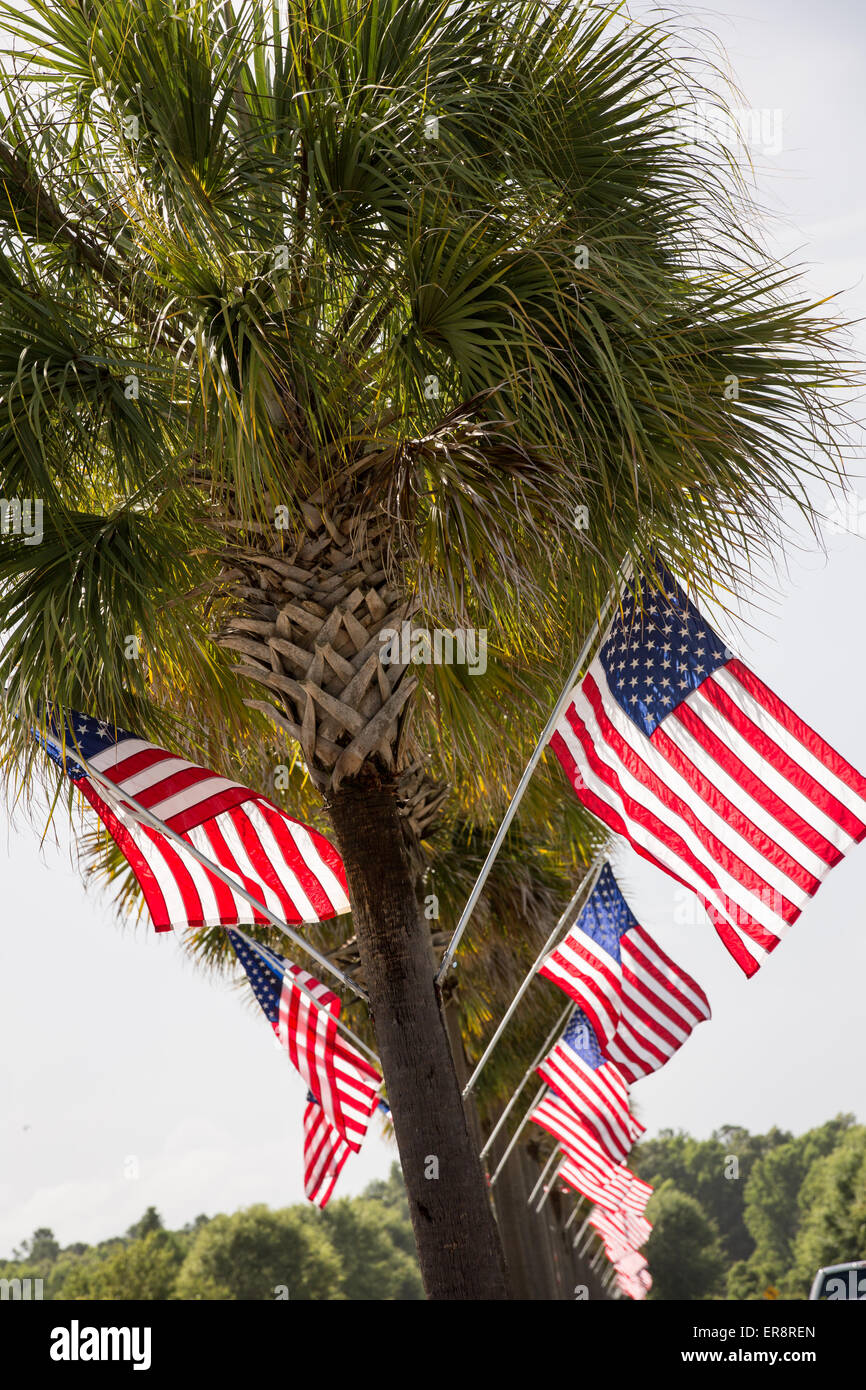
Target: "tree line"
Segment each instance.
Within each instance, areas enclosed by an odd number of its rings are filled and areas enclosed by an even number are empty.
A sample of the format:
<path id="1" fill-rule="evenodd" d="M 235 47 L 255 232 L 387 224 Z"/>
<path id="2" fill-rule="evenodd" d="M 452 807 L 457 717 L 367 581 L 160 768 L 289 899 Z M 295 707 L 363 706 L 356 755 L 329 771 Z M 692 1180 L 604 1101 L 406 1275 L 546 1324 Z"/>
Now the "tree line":
<path id="1" fill-rule="evenodd" d="M 655 1283 L 650 1297 L 664 1300 L 806 1298 L 817 1269 L 866 1257 L 866 1128 L 846 1113 L 798 1136 L 774 1127 L 760 1136 L 738 1126 L 721 1126 L 705 1141 L 669 1129 L 641 1145 L 633 1157 L 639 1174 L 656 1188 L 646 1212 L 655 1227 L 645 1249 Z"/>
<path id="2" fill-rule="evenodd" d="M 49 1228 L 40 1228 L 14 1252 L 15 1259 L 0 1264 L 0 1279 L 42 1279 L 45 1300 L 386 1300 L 421 1300 L 423 1294 L 403 1181 L 395 1163 L 387 1180 L 370 1183 L 360 1197 L 335 1199 L 321 1212 L 304 1203 L 274 1210 L 261 1203 L 228 1215 L 199 1216 L 179 1230 L 167 1230 L 153 1206 L 125 1234 L 91 1245 L 79 1242 L 62 1248 Z"/>

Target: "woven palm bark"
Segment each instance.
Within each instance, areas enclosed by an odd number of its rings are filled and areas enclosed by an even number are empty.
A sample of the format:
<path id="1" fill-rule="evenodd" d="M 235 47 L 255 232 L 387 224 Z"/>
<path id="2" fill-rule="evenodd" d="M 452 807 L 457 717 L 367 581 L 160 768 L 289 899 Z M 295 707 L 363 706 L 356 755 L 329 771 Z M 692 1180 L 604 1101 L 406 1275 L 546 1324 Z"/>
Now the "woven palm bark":
<path id="1" fill-rule="evenodd" d="M 402 663 L 382 661 L 386 630 L 397 630 L 417 612 L 417 602 L 399 591 L 389 578 L 384 561 L 385 518 L 355 521 L 349 505 L 303 504 L 303 531 L 292 548 L 283 548 L 284 533 L 226 519 L 220 525 L 231 535 L 220 586 L 230 593 L 235 610 L 216 637 L 221 646 L 240 655 L 237 677 L 265 690 L 249 696 L 246 704 L 265 713 L 300 745 L 311 778 L 322 792 L 335 791 L 346 777 L 354 776 L 370 758 L 398 778 L 405 773 L 411 782 L 418 754 L 411 738 L 411 697 L 418 684 L 416 673 Z M 414 788 L 419 813 L 432 794 L 421 777 Z"/>

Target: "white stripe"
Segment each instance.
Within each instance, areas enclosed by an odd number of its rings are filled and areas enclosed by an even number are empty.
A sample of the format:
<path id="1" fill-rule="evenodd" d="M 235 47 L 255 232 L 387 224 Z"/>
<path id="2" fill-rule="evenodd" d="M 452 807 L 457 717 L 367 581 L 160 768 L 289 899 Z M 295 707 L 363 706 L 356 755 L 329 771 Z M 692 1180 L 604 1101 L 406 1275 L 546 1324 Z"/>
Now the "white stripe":
<path id="1" fill-rule="evenodd" d="M 612 986 L 599 969 L 587 961 L 572 948 L 576 941 L 592 950 L 594 944 L 581 932 L 573 931 L 544 961 L 545 969 L 551 970 L 574 988 L 584 990 L 597 1004 L 607 1040 L 615 1032 L 619 1013 L 619 1002 L 617 986 L 620 982 L 621 970 L 619 964 L 605 953 L 605 962 L 617 979 Z M 577 978 L 554 959 L 558 954 L 566 963 L 574 966 Z"/>
<path id="2" fill-rule="evenodd" d="M 810 896 L 751 845 L 727 822 L 715 813 L 668 760 L 637 727 L 612 696 L 599 663 L 598 685 L 604 708 L 613 726 L 625 742 L 650 768 L 664 785 L 678 797 L 695 815 L 698 822 L 771 886 L 802 908 Z M 751 915 L 773 931 L 779 915 L 760 902 L 762 914 L 752 910 Z M 703 847 L 696 833 L 682 820 L 684 835 L 704 859 L 713 852 Z M 661 819 L 670 822 L 671 813 L 657 800 Z M 717 870 L 733 883 L 739 883 L 719 864 Z M 750 890 L 739 884 L 738 891 L 754 896 Z M 701 712 L 708 707 L 705 699 L 701 706 Z M 589 702 L 582 696 L 586 708 L 590 709 Z"/>
<path id="3" fill-rule="evenodd" d="M 651 857 L 680 878 L 702 898 L 707 898 L 739 938 L 747 954 L 758 963 L 768 953 L 751 940 L 732 915 L 729 903 L 715 877 L 715 863 L 709 865 L 715 883 L 706 884 L 687 861 L 649 830 L 637 822 L 624 805 L 622 795 L 614 788 L 608 786 L 589 764 L 582 746 L 568 725 L 561 730 L 561 734 L 574 760 L 583 784 L 623 820 L 633 841 L 647 850 Z M 610 769 L 616 781 L 622 766 L 616 754 L 601 738 L 591 709 L 584 703 L 582 712 L 586 714 L 589 737 L 594 740 L 594 752 L 601 763 Z M 635 795 L 634 800 L 643 805 L 641 797 Z M 774 934 L 781 936 L 781 928 L 777 926 Z"/>
<path id="4" fill-rule="evenodd" d="M 850 836 L 834 821 L 779 771 L 738 732 L 726 717 L 711 704 L 698 690 L 686 702 L 695 705 L 700 716 L 713 731 L 755 774 L 806 822 L 834 846 L 842 850 L 851 846 Z M 821 873 L 822 877 L 829 866 L 825 865 Z"/>
<path id="5" fill-rule="evenodd" d="M 742 711 L 746 714 L 798 763 L 857 817 L 861 823 L 866 823 L 866 803 L 856 791 L 839 778 L 835 772 L 825 764 L 791 733 L 758 701 L 748 691 L 733 674 L 725 671 L 717 674 L 716 679 Z M 841 754 L 836 754 L 842 761 L 846 761 Z"/>
<path id="6" fill-rule="evenodd" d="M 731 915 L 726 896 L 776 936 L 780 936 L 788 925 L 758 897 L 726 872 L 677 813 L 669 811 L 649 788 L 635 779 L 603 736 L 589 702 L 581 692 L 575 708 L 586 726 L 597 756 L 611 769 L 617 781 L 635 802 L 651 812 L 664 824 L 675 830 L 690 849 L 694 857 L 708 869 L 717 886 L 716 890 L 705 884 L 684 860 L 636 822 L 625 809 L 618 794 L 604 784 L 589 767 L 582 746 L 566 720 L 562 734 L 576 762 L 586 770 L 584 779 L 607 804 L 620 811 L 637 842 L 647 845 L 660 861 L 669 865 L 691 882 L 702 884 L 698 891 L 714 900 L 719 911 L 740 934 L 741 928 Z M 644 762 L 650 765 L 664 783 L 669 781 L 673 769 L 642 735 L 642 744 L 636 748 Z M 600 663 L 596 674 L 603 706 L 615 727 L 617 711 L 624 722 L 632 723 L 617 704 L 615 712 L 610 707 L 614 702 L 609 694 Z M 747 947 L 752 952 L 761 949 L 752 943 Z"/>
<path id="7" fill-rule="evenodd" d="M 691 762 L 701 769 L 706 768 L 706 775 L 728 801 L 748 818 L 758 830 L 764 833 L 806 871 L 819 879 L 827 870 L 827 862 L 805 844 L 784 824 L 752 798 L 748 791 L 714 759 L 678 719 L 671 719 L 663 725 L 664 731 Z M 708 710 L 715 716 L 712 722 L 717 726 L 712 730 L 728 747 L 727 731 L 730 726 L 720 727 L 718 714 L 703 696 L 695 704 L 685 701 L 706 726 L 710 724 L 706 717 Z M 776 871 L 787 886 L 782 890 L 793 899 L 794 892 L 807 897 L 806 891 L 794 883 L 779 865 Z M 761 762 L 756 766 L 747 764 L 765 783 L 764 766 Z M 773 867 L 762 857 L 761 863 L 769 869 Z"/>
<path id="8" fill-rule="evenodd" d="M 200 781 L 155 803 L 150 807 L 151 813 L 168 823 L 183 812 L 196 808 L 200 803 L 224 790 L 233 788 L 239 785 L 215 775 L 205 780 Z"/>
<path id="9" fill-rule="evenodd" d="M 241 808 L 258 837 L 263 850 L 277 877 L 304 922 L 319 922 L 319 915 L 307 896 L 294 870 L 286 859 L 269 824 L 254 800 Z"/>
<path id="10" fill-rule="evenodd" d="M 198 826 L 187 832 L 190 843 L 212 862 L 219 863 L 215 849 L 208 836 L 204 826 Z M 252 925 L 255 921 L 255 912 L 252 906 L 228 885 L 225 885 L 231 896 L 237 925 Z M 208 894 L 213 923 L 219 924 L 219 915 L 218 902 L 215 891 Z M 236 873 L 232 867 L 220 864 L 219 866 L 231 877 L 236 878 Z M 191 859 L 190 868 L 194 864 L 201 874 L 205 872 Z M 188 857 L 184 855 L 185 864 Z M 206 917 L 206 922 L 210 920 Z"/>
<path id="11" fill-rule="evenodd" d="M 252 890 L 254 896 L 260 896 L 263 903 L 273 914 L 281 918 L 283 906 L 276 892 L 261 878 L 251 862 L 234 823 L 231 818 L 231 812 L 227 811 L 212 819 L 213 823 L 222 834 L 230 851 L 234 858 L 242 875 L 253 882 L 257 887 Z M 207 832 L 207 822 L 200 828 Z M 211 857 L 215 857 L 213 847 L 210 848 Z"/>
<path id="12" fill-rule="evenodd" d="M 639 950 L 666 978 L 670 978 L 670 966 L 661 956 L 652 939 L 643 928 L 639 927 L 633 929 L 622 938 L 623 955 L 627 955 L 631 968 L 636 968 L 636 958 Z M 691 1003 L 700 1019 L 708 1019 L 711 1015 L 708 1002 L 694 987 L 685 974 L 677 969 L 673 977 L 673 984 Z"/>
<path id="13" fill-rule="evenodd" d="M 169 920 L 173 927 L 184 927 L 188 925 L 189 918 L 177 880 L 162 851 L 163 837 L 158 837 L 156 841 L 150 839 L 139 822 L 124 821 L 127 829 L 154 875 L 164 899 Z"/>
<path id="14" fill-rule="evenodd" d="M 332 904 L 337 916 L 349 910 L 350 904 L 345 890 L 337 877 L 319 853 L 314 841 L 306 826 L 292 821 L 287 817 L 283 817 L 284 822 L 296 845 L 302 859 L 320 883 Z M 274 808 L 282 816 L 278 808 Z"/>

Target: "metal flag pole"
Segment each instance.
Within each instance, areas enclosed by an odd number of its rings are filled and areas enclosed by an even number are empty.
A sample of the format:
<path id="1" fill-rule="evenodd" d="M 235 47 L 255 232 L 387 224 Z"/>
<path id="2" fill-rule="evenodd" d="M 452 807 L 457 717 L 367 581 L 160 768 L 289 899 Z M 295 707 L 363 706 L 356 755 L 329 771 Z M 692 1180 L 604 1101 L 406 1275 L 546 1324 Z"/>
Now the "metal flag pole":
<path id="1" fill-rule="evenodd" d="M 585 889 L 589 897 L 605 861 L 605 851 L 601 850 L 596 855 L 580 882 L 575 892 L 523 981 L 477 1065 L 463 1090 L 463 1098 L 467 1096 L 479 1077 L 511 1018 L 532 981 L 540 965 L 570 919 Z"/>
<path id="2" fill-rule="evenodd" d="M 232 875 L 210 859 L 170 827 L 134 797 L 118 788 L 93 767 L 80 753 L 76 752 L 75 760 L 83 766 L 92 780 L 105 792 L 108 799 L 117 809 L 127 805 L 137 812 L 137 818 L 169 839 L 258 910 L 268 921 L 361 998 L 369 1002 L 367 994 L 313 946 L 267 908 L 263 903 Z"/>
<path id="3" fill-rule="evenodd" d="M 335 1016 L 336 1025 L 351 1042 L 381 1067 L 381 1060 L 375 1052 L 337 1016 Z M 244 932 L 240 932 L 251 949 L 267 964 L 267 957 L 260 943 L 247 936 Z M 309 999 L 321 1007 L 314 994 L 303 985 L 294 977 L 291 984 Z"/>
<path id="4" fill-rule="evenodd" d="M 602 1243 L 599 1247 L 594 1258 L 590 1263 L 590 1269 L 595 1270 L 604 1254 L 604 1247 Z"/>
<path id="5" fill-rule="evenodd" d="M 578 1257 L 583 1258 L 591 1247 L 593 1240 L 597 1234 L 594 1229 L 590 1227 L 587 1237 L 582 1247 L 578 1252 Z"/>
<path id="6" fill-rule="evenodd" d="M 553 1163 L 557 1158 L 559 1154 L 559 1146 L 557 1145 L 552 1152 L 547 1161 L 527 1201 L 527 1205 L 531 1205 L 542 1186 L 547 1175 Z"/>
<path id="7" fill-rule="evenodd" d="M 498 1133 L 527 1082 L 542 1059 L 557 1033 L 563 1025 L 574 1006 L 571 1001 L 565 1008 L 549 1033 L 533 1062 L 527 1070 L 503 1112 L 481 1151 L 480 1156 L 483 1159 L 493 1144 Z"/>
<path id="8" fill-rule="evenodd" d="M 543 1192 L 540 1200 L 536 1209 L 536 1213 L 539 1213 L 547 1200 L 555 1184 L 557 1178 L 564 1163 L 564 1158 L 560 1162 Z"/>
<path id="9" fill-rule="evenodd" d="M 543 1083 L 530 1104 L 520 1124 L 512 1137 L 504 1154 L 490 1180 L 490 1188 L 495 1184 L 511 1153 L 516 1145 L 520 1135 L 528 1122 L 531 1112 L 540 1101 L 547 1089 L 547 1084 Z"/>
<path id="10" fill-rule="evenodd" d="M 581 1195 L 576 1203 L 564 1227 L 564 1231 L 568 1229 L 574 1221 L 584 1204 L 584 1199 Z"/>
<path id="11" fill-rule="evenodd" d="M 75 760 L 83 766 L 94 783 L 102 789 L 110 803 L 118 810 L 127 805 L 136 811 L 138 819 L 168 838 L 255 908 L 275 927 L 367 1003 L 369 999 L 366 993 L 313 946 L 283 922 L 229 873 L 216 864 L 134 798 L 116 787 L 76 751 Z M 296 987 L 315 1002 L 315 997 L 295 980 Z M 368 1054 L 379 1060 L 366 1046 L 353 1036 L 353 1040 L 359 1043 Z M 341 1031 L 349 1032 L 344 1024 Z M 337 1017 L 337 1026 L 341 1026 Z"/>
<path id="12" fill-rule="evenodd" d="M 586 1230 L 589 1224 L 589 1217 L 587 1216 L 584 1220 L 580 1228 L 573 1239 L 573 1247 L 576 1247 L 583 1237 Z"/>
<path id="13" fill-rule="evenodd" d="M 620 568 L 616 580 L 609 590 L 547 722 L 540 736 L 514 793 L 456 927 L 435 978 L 438 983 L 450 966 L 487 878 L 530 780 L 572 691 L 581 675 L 588 656 L 600 632 L 615 599 L 619 598 L 626 571 L 625 562 Z"/>

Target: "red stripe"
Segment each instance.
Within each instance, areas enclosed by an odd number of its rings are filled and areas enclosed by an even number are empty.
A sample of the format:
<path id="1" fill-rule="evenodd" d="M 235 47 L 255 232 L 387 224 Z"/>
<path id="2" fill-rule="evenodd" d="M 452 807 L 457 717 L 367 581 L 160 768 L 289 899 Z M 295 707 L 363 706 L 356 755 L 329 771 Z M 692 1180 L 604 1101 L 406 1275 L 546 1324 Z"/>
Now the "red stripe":
<path id="1" fill-rule="evenodd" d="M 275 838 L 284 860 L 294 872 L 307 897 L 321 920 L 334 916 L 335 908 L 317 875 L 306 863 L 297 846 L 289 828 L 289 824 L 298 825 L 308 833 L 317 851 L 326 862 L 328 857 L 323 851 L 331 849 L 324 837 L 311 828 L 292 820 L 265 800 L 256 799 L 255 805 L 264 818 Z"/>
<path id="2" fill-rule="evenodd" d="M 775 695 L 759 678 L 738 660 L 734 659 L 728 663 L 726 668 L 767 712 L 836 776 L 839 780 L 852 789 L 862 800 L 866 801 L 866 778 Z"/>
<path id="3" fill-rule="evenodd" d="M 716 888 L 726 901 L 728 897 L 711 870 L 698 860 L 676 831 L 628 795 L 614 772 L 606 768 L 597 757 L 589 733 L 572 705 L 566 713 L 591 765 L 608 785 L 619 794 L 631 819 L 641 825 L 689 865 L 697 875 L 709 885 Z M 622 761 L 637 781 L 650 789 L 674 816 L 692 825 L 697 837 L 710 851 L 716 862 L 720 862 L 719 854 L 713 855 L 711 845 L 720 843 L 706 831 L 701 834 L 694 823 L 696 819 L 682 801 L 666 788 L 638 755 L 626 747 L 607 717 L 598 689 L 591 677 L 587 676 L 584 681 L 584 691 L 593 709 L 603 736 L 615 752 L 623 751 Z M 740 904 L 735 904 L 738 923 L 746 934 L 766 949 L 771 949 L 769 942 L 778 940 Z"/>
<path id="4" fill-rule="evenodd" d="M 78 788 L 97 814 L 129 863 L 143 896 L 156 931 L 160 932 L 172 930 L 173 925 L 170 919 L 166 902 L 156 877 L 129 831 L 98 795 L 87 780 L 77 782 Z"/>
<path id="5" fill-rule="evenodd" d="M 619 1009 L 618 1002 L 607 1000 L 587 977 L 579 974 L 576 967 L 572 964 L 563 960 L 557 950 L 550 954 L 557 960 L 568 979 L 563 980 L 561 976 L 554 975 L 545 965 L 540 968 L 538 974 L 548 978 L 583 1008 L 598 1038 L 607 1040 L 614 1035 Z M 603 1021 L 604 1015 L 598 1003 L 599 999 L 608 1005 L 607 1014 L 613 1016 L 613 1023 Z"/>
<path id="6" fill-rule="evenodd" d="M 561 764 L 579 800 L 603 823 L 627 840 L 640 856 L 692 892 L 703 904 L 723 944 L 746 975 L 751 978 L 759 968 L 759 963 L 748 951 L 743 942 L 714 905 L 711 900 L 635 839 L 623 817 L 598 796 L 583 785 L 578 768 L 563 737 L 557 732 L 551 738 L 550 745 Z M 700 876 L 709 882 L 706 872 L 700 870 Z"/>
<path id="7" fill-rule="evenodd" d="M 866 831 L 866 826 L 743 712 L 713 679 L 709 678 L 700 689 L 710 685 L 705 695 L 765 761 L 773 767 L 852 838 L 858 841 Z M 739 673 L 735 671 L 734 675 L 740 680 Z"/>
<path id="8" fill-rule="evenodd" d="M 830 865 L 839 861 L 840 853 L 815 827 L 811 825 L 755 774 L 734 752 L 728 745 L 723 743 L 692 706 L 684 702 L 672 713 L 716 762 L 725 769 L 743 789 L 749 797 L 816 855 Z M 775 860 L 788 876 L 806 891 L 812 893 L 820 881 L 776 844 L 779 857 Z M 710 676 L 700 687 L 701 695 L 715 706 L 713 695 L 719 688 Z M 761 848 L 759 830 L 756 848 Z M 776 843 L 767 837 L 771 846 Z"/>
<path id="9" fill-rule="evenodd" d="M 643 926 L 637 925 L 624 938 L 624 945 L 628 953 L 638 958 L 653 975 L 664 982 L 664 988 L 672 992 L 681 1002 L 683 1009 L 691 1013 L 696 1022 L 712 1017 L 709 1001 L 704 991 L 692 977 L 672 960 Z M 658 957 L 671 974 L 665 975 L 655 964 L 652 956 Z M 684 989 L 690 990 L 699 1000 L 700 1004 L 694 1003 Z"/>

